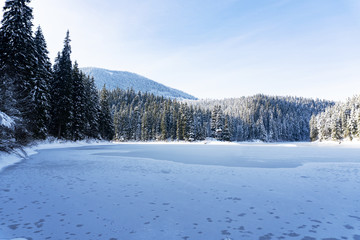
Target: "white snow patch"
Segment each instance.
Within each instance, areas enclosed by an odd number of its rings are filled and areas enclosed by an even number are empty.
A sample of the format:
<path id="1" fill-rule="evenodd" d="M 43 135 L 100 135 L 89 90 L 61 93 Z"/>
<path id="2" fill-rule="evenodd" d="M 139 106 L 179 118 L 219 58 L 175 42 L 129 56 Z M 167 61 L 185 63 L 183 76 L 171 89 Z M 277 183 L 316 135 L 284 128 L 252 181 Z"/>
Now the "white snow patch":
<path id="1" fill-rule="evenodd" d="M 12 128 L 14 125 L 14 120 L 6 114 L 0 111 L 0 125 L 4 126 L 8 128 Z"/>
<path id="2" fill-rule="evenodd" d="M 5 168 L 9 166 L 13 165 L 21 161 L 22 157 L 16 153 L 9 154 L 0 152 L 0 172 Z"/>

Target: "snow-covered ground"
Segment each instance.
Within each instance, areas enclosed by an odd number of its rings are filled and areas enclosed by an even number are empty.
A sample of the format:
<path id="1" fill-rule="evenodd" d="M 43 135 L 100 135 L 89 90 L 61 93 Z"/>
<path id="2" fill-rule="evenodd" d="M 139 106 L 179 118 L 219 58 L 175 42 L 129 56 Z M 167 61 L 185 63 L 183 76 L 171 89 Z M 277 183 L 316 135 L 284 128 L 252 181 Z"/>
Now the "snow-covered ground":
<path id="1" fill-rule="evenodd" d="M 4 169 L 0 174 L 0 239 L 95 239 L 141 240 L 164 239 L 215 239 L 305 239 L 360 239 L 360 144 L 308 143 L 265 144 L 257 143 L 229 144 L 210 144 L 197 143 L 193 144 L 101 144 L 48 148 L 43 148 L 27 159 Z"/>

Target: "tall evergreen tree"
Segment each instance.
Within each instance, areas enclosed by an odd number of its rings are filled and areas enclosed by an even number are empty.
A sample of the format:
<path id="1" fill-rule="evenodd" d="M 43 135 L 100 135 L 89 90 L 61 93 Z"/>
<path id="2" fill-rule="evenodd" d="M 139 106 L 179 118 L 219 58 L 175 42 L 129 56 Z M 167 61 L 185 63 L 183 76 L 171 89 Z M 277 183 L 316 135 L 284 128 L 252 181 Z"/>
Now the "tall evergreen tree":
<path id="1" fill-rule="evenodd" d="M 72 74 L 72 112 L 73 112 L 71 120 L 72 134 L 72 140 L 79 140 L 84 139 L 85 135 L 86 118 L 85 111 L 85 89 L 83 75 L 79 70 L 77 62 L 74 63 Z"/>
<path id="2" fill-rule="evenodd" d="M 71 51 L 69 31 L 68 30 L 64 42 L 64 47 L 61 54 L 59 53 L 55 61 L 54 68 L 54 76 L 51 87 L 52 95 L 51 107 L 52 109 L 51 115 L 52 121 L 52 134 L 59 138 L 65 138 L 69 139 L 72 135 L 71 130 L 72 130 L 71 121 L 73 117 L 72 90 L 73 92 L 72 69 L 72 64 L 70 56 L 71 55 Z"/>
<path id="3" fill-rule="evenodd" d="M 211 114 L 211 125 L 212 137 L 218 139 L 218 140 L 222 140 L 222 136 L 224 124 L 224 118 L 222 110 L 220 105 L 216 105 L 218 106 L 214 106 L 214 107 Z"/>
<path id="4" fill-rule="evenodd" d="M 105 84 L 100 93 L 100 103 L 99 126 L 101 138 L 107 140 L 112 140 L 114 135 L 114 132 L 113 119 L 111 115 L 109 99 L 108 92 L 105 87 Z"/>
<path id="5" fill-rule="evenodd" d="M 15 107 L 19 110 L 19 114 L 16 134 L 17 140 L 25 143 L 32 134 L 25 130 L 32 125 L 30 119 L 33 114 L 34 106 L 33 97 L 30 92 L 33 88 L 34 77 L 35 53 L 34 42 L 32 34 L 32 18 L 33 20 L 32 10 L 28 5 L 31 0 L 7 0 L 5 3 L 3 18 L 1 22 L 0 35 L 0 75 L 4 79 L 0 80 L 3 88 L 5 83 L 9 88 L 13 87 L 14 91 L 12 95 L 14 99 Z M 24 121 L 20 121 L 22 117 Z M 20 124 L 24 122 L 24 126 Z"/>
<path id="6" fill-rule="evenodd" d="M 225 141 L 230 141 L 231 139 L 231 135 L 230 126 L 229 119 L 227 118 L 225 118 L 224 129 L 222 135 L 222 140 Z"/>
<path id="7" fill-rule="evenodd" d="M 52 77 L 51 63 L 48 56 L 48 52 L 46 42 L 41 30 L 40 25 L 35 34 L 34 45 L 35 43 L 35 48 L 36 64 L 34 70 L 34 88 L 32 89 L 32 93 L 34 100 L 34 110 L 35 114 L 31 117 L 32 121 L 32 130 L 35 138 L 43 139 L 47 137 L 48 132 L 48 128 L 50 123 L 50 90 L 49 90 Z"/>
<path id="8" fill-rule="evenodd" d="M 99 99 L 98 91 L 96 88 L 94 81 L 94 79 L 89 77 L 83 74 L 84 88 L 85 95 L 84 93 L 85 100 L 84 98 L 85 106 L 85 113 L 84 111 L 86 121 L 84 125 L 84 132 L 86 137 L 91 138 L 99 138 L 99 112 L 100 114 Z"/>

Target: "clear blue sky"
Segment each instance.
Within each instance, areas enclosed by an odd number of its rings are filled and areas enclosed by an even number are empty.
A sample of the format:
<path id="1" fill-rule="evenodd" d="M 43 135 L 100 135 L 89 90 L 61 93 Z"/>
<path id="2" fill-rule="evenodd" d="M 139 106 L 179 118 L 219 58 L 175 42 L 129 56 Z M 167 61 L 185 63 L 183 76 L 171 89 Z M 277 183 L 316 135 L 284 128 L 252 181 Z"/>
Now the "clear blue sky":
<path id="1" fill-rule="evenodd" d="M 66 30 L 70 30 L 73 52 L 72 59 L 78 61 L 81 67 L 91 66 L 135 72 L 169 86 L 183 90 L 200 98 L 221 98 L 246 96 L 258 93 L 277 95 L 292 95 L 339 100 L 360 93 L 360 0 L 190 0 L 33 0 L 31 5 L 34 9 L 34 24 L 41 24 L 53 61 L 57 51 L 61 50 Z M 2 7 L 5 1 L 0 0 Z"/>

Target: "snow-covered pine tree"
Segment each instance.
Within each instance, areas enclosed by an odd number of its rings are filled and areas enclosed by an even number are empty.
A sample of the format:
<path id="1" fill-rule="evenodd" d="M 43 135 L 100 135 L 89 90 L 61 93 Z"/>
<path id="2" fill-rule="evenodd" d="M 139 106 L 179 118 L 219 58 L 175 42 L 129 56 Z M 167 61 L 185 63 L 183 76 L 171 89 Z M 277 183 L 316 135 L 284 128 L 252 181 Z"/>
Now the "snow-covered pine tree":
<path id="1" fill-rule="evenodd" d="M 109 99 L 108 92 L 105 86 L 105 84 L 100 92 L 100 102 L 99 104 L 100 108 L 99 121 L 99 129 L 101 138 L 107 140 L 112 140 L 114 135 L 114 132 L 113 119 L 111 115 Z"/>
<path id="2" fill-rule="evenodd" d="M 150 124 L 150 120 L 148 111 L 145 110 L 145 112 L 143 112 L 141 120 L 141 139 L 142 141 L 146 141 L 150 140 L 150 135 L 151 131 Z"/>
<path id="3" fill-rule="evenodd" d="M 137 106 L 134 108 L 132 122 L 133 131 L 133 135 L 132 139 L 137 141 L 141 140 L 141 114 L 138 106 Z"/>
<path id="4" fill-rule="evenodd" d="M 315 115 L 311 115 L 313 116 L 311 117 L 309 125 L 310 125 L 310 140 L 312 141 L 316 141 L 318 138 L 318 130 L 316 122 L 317 122 L 316 117 Z"/>
<path id="5" fill-rule="evenodd" d="M 32 129 L 35 138 L 40 139 L 45 139 L 48 133 L 48 127 L 50 123 L 50 93 L 49 89 L 52 78 L 52 74 L 51 65 L 48 55 L 47 45 L 40 26 L 39 26 L 35 34 L 34 42 L 35 46 L 35 50 L 36 64 L 34 70 L 34 86 L 32 90 L 32 95 L 34 99 L 34 111 L 35 113 L 32 117 Z"/>
<path id="6" fill-rule="evenodd" d="M 225 141 L 229 141 L 231 140 L 231 136 L 230 127 L 229 118 L 227 117 L 225 118 L 224 129 L 222 133 L 222 140 Z"/>
<path id="7" fill-rule="evenodd" d="M 218 140 L 222 140 L 222 136 L 224 125 L 224 116 L 220 105 L 215 105 L 211 113 L 211 125 L 212 137 L 218 139 Z"/>
<path id="8" fill-rule="evenodd" d="M 81 140 L 85 138 L 86 115 L 86 104 L 85 102 L 86 98 L 85 93 L 85 89 L 83 75 L 80 71 L 77 62 L 75 61 L 72 72 L 72 105 L 73 103 L 72 109 L 73 113 L 71 121 L 72 133 L 72 140 Z"/>
<path id="9" fill-rule="evenodd" d="M 19 142 L 25 143 L 30 139 L 31 135 L 26 129 L 32 125 L 31 116 L 34 114 L 33 99 L 31 92 L 33 88 L 35 59 L 35 53 L 34 42 L 32 34 L 32 18 L 33 20 L 32 10 L 28 5 L 31 0 L 7 0 L 3 9 L 4 11 L 3 18 L 1 22 L 0 33 L 0 75 L 6 79 L 6 84 L 14 87 L 13 97 L 15 101 L 15 106 L 18 110 L 20 114 L 16 126 L 16 137 Z M 4 78 L 1 83 L 4 84 Z M 22 117 L 24 121 L 20 121 Z"/>
<path id="10" fill-rule="evenodd" d="M 72 128 L 71 124 L 73 116 L 72 91 L 73 91 L 72 72 L 71 51 L 69 31 L 68 30 L 64 42 L 64 47 L 60 55 L 60 52 L 57 57 L 53 68 L 54 74 L 53 80 L 51 86 L 52 99 L 51 104 L 51 117 L 52 121 L 51 126 L 51 133 L 55 136 L 59 138 L 64 138 L 69 139 L 73 136 L 71 132 Z"/>
<path id="11" fill-rule="evenodd" d="M 84 125 L 84 133 L 86 137 L 90 138 L 95 139 L 99 138 L 99 114 L 100 110 L 99 103 L 99 98 L 98 91 L 95 86 L 94 79 L 84 75 L 82 72 L 82 76 L 84 84 L 85 110 L 84 112 L 86 121 Z"/>
<path id="12" fill-rule="evenodd" d="M 161 138 L 159 139 L 164 140 L 166 140 L 168 137 L 168 119 L 167 112 L 168 111 L 164 110 L 161 116 Z"/>

